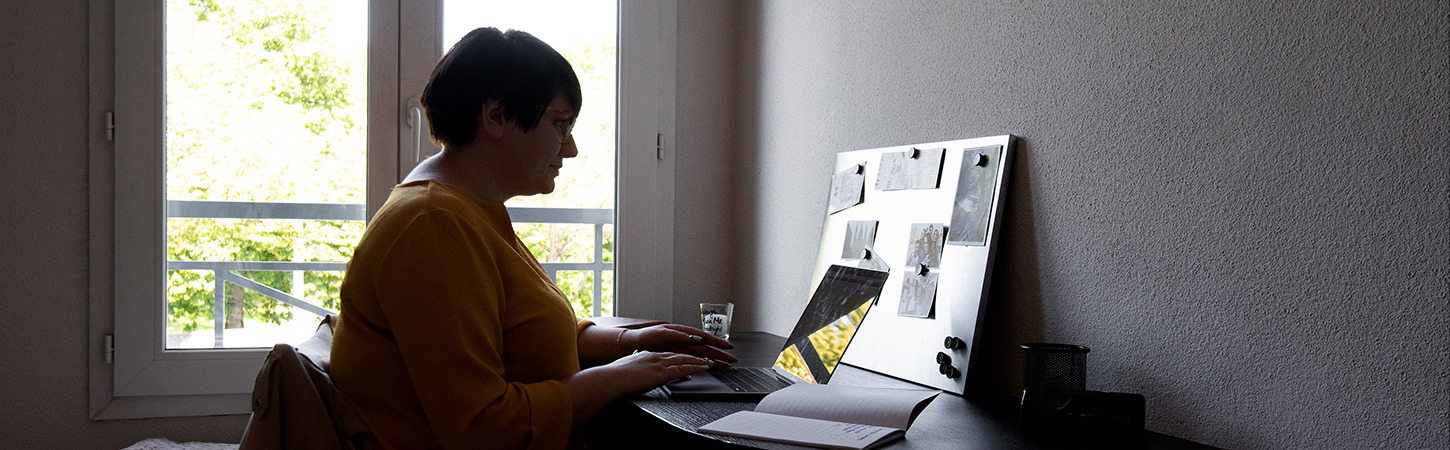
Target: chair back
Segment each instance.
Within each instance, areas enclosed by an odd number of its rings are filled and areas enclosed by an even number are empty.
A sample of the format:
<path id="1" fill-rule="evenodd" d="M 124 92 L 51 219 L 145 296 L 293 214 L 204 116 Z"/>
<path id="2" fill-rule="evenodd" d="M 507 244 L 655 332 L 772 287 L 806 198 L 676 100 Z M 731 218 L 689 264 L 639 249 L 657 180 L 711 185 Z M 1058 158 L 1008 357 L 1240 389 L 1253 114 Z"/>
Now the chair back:
<path id="1" fill-rule="evenodd" d="M 277 344 L 268 355 L 258 375 L 252 396 L 252 415 L 241 442 L 240 450 L 261 449 L 288 449 L 369 450 L 375 446 L 375 440 L 355 410 L 349 406 L 329 377 L 331 340 L 337 316 L 327 315 L 313 337 L 295 347 L 288 344 Z"/>

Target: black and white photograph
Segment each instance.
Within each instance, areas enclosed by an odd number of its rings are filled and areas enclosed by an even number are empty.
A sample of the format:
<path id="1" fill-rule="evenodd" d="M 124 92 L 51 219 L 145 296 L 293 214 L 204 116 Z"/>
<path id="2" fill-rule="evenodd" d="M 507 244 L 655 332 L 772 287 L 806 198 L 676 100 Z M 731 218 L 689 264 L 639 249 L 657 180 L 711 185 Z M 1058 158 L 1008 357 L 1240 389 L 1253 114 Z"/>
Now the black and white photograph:
<path id="1" fill-rule="evenodd" d="M 939 276 L 938 272 L 930 271 L 923 273 L 913 271 L 903 279 L 901 295 L 898 308 L 898 316 L 927 318 L 932 316 Z"/>
<path id="2" fill-rule="evenodd" d="M 920 264 L 935 268 L 940 266 L 943 241 L 945 230 L 943 224 L 929 223 L 913 223 L 911 227 L 907 256 L 905 263 L 905 267 L 914 267 Z"/>
<path id="3" fill-rule="evenodd" d="M 980 246 L 985 245 L 996 185 L 1000 147 L 993 146 L 965 150 L 956 194 L 953 204 L 950 225 L 951 232 L 947 237 L 947 243 L 955 245 Z"/>
<path id="4" fill-rule="evenodd" d="M 863 251 L 873 245 L 877 227 L 878 221 L 872 220 L 856 221 L 855 220 L 847 222 L 847 229 L 842 252 L 841 259 L 854 260 L 864 259 Z"/>

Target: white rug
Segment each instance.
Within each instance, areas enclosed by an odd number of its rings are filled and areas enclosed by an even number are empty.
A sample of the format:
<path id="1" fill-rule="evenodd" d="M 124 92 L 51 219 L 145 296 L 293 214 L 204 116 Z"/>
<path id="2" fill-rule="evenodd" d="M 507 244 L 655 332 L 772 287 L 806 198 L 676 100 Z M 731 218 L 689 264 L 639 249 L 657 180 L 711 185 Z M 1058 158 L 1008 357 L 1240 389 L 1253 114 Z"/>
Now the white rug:
<path id="1" fill-rule="evenodd" d="M 162 438 L 154 438 L 138 442 L 122 450 L 238 450 L 239 444 L 210 443 L 192 442 L 182 443 L 178 443 Z"/>

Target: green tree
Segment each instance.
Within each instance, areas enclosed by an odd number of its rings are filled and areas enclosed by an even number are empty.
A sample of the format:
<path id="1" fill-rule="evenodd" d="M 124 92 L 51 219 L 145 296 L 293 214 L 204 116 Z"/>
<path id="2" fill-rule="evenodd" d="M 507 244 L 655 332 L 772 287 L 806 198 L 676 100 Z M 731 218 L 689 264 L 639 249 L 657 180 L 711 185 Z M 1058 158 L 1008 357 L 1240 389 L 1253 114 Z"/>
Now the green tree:
<path id="1" fill-rule="evenodd" d="M 364 52 L 345 53 L 327 38 L 331 17 L 325 1 L 283 1 L 173 0 L 168 2 L 167 39 L 167 179 L 168 199 L 362 203 L 364 186 L 365 130 L 353 117 L 362 117 L 360 90 L 348 86 L 363 86 Z M 335 221 L 169 219 L 167 259 L 179 261 L 347 261 L 361 231 L 361 223 Z M 176 333 L 213 327 L 215 273 L 203 271 L 173 271 L 168 274 L 168 329 Z M 251 322 L 279 324 L 293 319 L 292 307 L 229 283 L 225 293 L 228 328 Z M 247 272 L 238 274 L 284 292 L 300 292 L 312 302 L 335 308 L 339 272 L 305 272 L 302 282 L 307 285 L 298 291 L 292 272 Z"/>

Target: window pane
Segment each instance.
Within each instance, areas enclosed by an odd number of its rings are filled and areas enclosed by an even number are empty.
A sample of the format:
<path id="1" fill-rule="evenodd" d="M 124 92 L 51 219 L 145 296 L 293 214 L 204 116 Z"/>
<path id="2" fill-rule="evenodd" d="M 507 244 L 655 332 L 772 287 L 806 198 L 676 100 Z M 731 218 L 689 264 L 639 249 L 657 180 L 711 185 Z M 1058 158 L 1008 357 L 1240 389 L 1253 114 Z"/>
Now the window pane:
<path id="1" fill-rule="evenodd" d="M 613 208 L 615 193 L 615 153 L 617 9 L 616 2 L 596 0 L 546 0 L 528 2 L 488 0 L 445 0 L 443 38 L 444 52 L 468 32 L 478 27 L 494 27 L 503 30 L 516 29 L 528 32 L 552 46 L 569 60 L 580 80 L 584 103 L 573 132 L 579 151 L 578 156 L 567 161 L 556 182 L 556 191 L 552 194 L 514 198 L 508 202 L 508 206 L 536 206 L 582 208 Z"/>
<path id="2" fill-rule="evenodd" d="M 567 160 L 557 180 L 555 192 L 547 195 L 520 197 L 508 201 L 509 207 L 534 206 L 613 209 L 615 196 L 617 55 L 617 3 L 605 0 L 541 0 L 528 2 L 491 0 L 444 0 L 443 44 L 445 52 L 465 34 L 478 27 L 494 27 L 502 30 L 517 29 L 530 33 L 547 43 L 569 60 L 580 80 L 584 103 L 573 132 L 579 151 L 578 157 Z"/>
<path id="3" fill-rule="evenodd" d="M 366 9 L 346 0 L 167 0 L 165 89 L 168 288 L 168 348 L 263 347 L 309 334 L 319 318 L 316 313 L 287 302 L 290 296 L 334 310 L 340 269 L 322 269 L 308 262 L 345 263 L 362 230 L 360 214 L 340 219 L 333 204 L 362 205 L 366 179 Z M 234 270 L 237 262 L 291 263 L 268 270 Z M 222 308 L 223 317 L 217 317 L 216 298 L 233 300 Z M 219 322 L 226 332 L 213 333 Z"/>
<path id="4" fill-rule="evenodd" d="M 222 325 L 220 335 L 213 317 L 218 297 L 214 295 L 216 271 L 168 271 L 168 279 L 181 278 L 184 283 L 173 283 L 169 289 L 172 300 L 168 306 L 169 321 L 166 336 L 167 349 L 184 349 L 269 347 L 278 342 L 300 343 L 314 333 L 321 316 L 305 310 L 294 308 L 283 308 L 280 301 L 234 283 L 222 282 L 220 292 Z M 273 287 L 280 286 L 284 293 L 298 285 L 290 279 L 298 272 L 290 271 L 282 272 L 250 271 L 240 272 L 226 271 L 229 277 L 241 277 Z"/>
<path id="5" fill-rule="evenodd" d="M 613 225 L 603 225 L 603 242 L 602 261 L 612 263 L 614 262 L 614 258 L 615 238 Z"/>
<path id="6" fill-rule="evenodd" d="M 556 278 L 556 284 L 570 301 L 578 317 L 589 317 L 597 315 L 614 316 L 613 288 L 613 271 L 602 271 L 601 290 L 598 296 L 604 299 L 600 302 L 598 314 L 594 311 L 596 294 L 594 293 L 595 277 L 594 271 L 558 271 Z"/>
<path id="7" fill-rule="evenodd" d="M 594 261 L 594 224 L 533 223 L 521 223 L 515 222 L 514 227 L 515 231 L 540 263 L 565 262 L 585 263 Z"/>
<path id="8" fill-rule="evenodd" d="M 517 197 L 506 202 L 510 208 L 565 208 L 609 211 L 611 217 L 615 202 L 616 171 L 617 13 L 617 2 L 597 0 L 555 0 L 524 2 L 512 1 L 444 0 L 442 40 L 445 52 L 465 34 L 478 27 L 524 30 L 549 44 L 569 60 L 580 80 L 583 97 L 583 106 L 573 132 L 580 155 L 565 161 L 553 193 L 546 195 Z M 580 316 L 613 315 L 613 254 L 614 242 L 612 220 L 595 222 L 517 223 L 514 229 L 548 271 L 557 271 L 556 283 L 568 295 Z M 563 270 L 579 267 L 577 263 L 597 263 L 586 271 Z M 594 298 L 602 299 L 596 307 Z"/>

